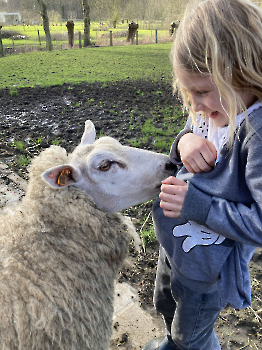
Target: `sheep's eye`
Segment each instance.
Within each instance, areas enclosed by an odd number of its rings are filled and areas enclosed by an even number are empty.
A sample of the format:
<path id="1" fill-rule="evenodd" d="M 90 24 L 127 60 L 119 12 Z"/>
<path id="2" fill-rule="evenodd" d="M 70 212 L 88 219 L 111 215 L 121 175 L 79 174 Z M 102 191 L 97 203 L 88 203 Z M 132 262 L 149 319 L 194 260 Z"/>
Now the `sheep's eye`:
<path id="1" fill-rule="evenodd" d="M 101 171 L 108 171 L 113 163 L 114 163 L 113 161 L 105 160 L 104 160 L 99 164 L 98 169 Z"/>

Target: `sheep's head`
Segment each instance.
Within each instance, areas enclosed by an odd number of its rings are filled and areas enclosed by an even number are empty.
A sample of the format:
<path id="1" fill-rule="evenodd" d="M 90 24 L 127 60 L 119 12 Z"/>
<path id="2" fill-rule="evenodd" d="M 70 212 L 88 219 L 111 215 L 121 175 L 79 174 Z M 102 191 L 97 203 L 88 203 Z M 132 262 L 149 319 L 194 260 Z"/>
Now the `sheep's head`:
<path id="1" fill-rule="evenodd" d="M 110 212 L 121 210 L 141 203 L 152 199 L 158 195 L 160 189 L 161 181 L 170 175 L 173 174 L 176 168 L 172 166 L 167 155 L 162 154 L 122 145 L 116 140 L 110 137 L 103 137 L 95 141 L 95 129 L 92 121 L 87 121 L 80 145 L 68 157 L 68 161 L 66 164 L 58 165 L 47 170 L 42 174 L 43 179 L 53 187 L 57 188 L 61 188 L 72 185 L 82 189 L 93 199 L 96 204 Z"/>

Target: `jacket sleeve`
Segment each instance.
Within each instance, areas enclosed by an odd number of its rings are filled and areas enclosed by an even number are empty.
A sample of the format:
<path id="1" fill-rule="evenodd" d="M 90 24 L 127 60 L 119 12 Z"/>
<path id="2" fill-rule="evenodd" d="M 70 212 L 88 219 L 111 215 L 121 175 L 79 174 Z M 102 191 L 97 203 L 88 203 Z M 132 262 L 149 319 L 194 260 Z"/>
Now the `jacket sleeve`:
<path id="1" fill-rule="evenodd" d="M 231 202 L 223 198 L 219 198 L 201 190 L 188 181 L 188 188 L 182 212 L 180 217 L 188 221 L 192 220 L 198 223 L 206 226 L 219 234 L 236 241 L 258 247 L 262 247 L 262 156 L 262 131 L 261 129 L 247 139 L 245 146 L 247 154 L 247 159 L 245 171 L 245 180 L 254 202 L 247 205 L 241 203 Z"/>
<path id="2" fill-rule="evenodd" d="M 192 118 L 188 117 L 187 122 L 185 126 L 180 132 L 177 136 L 173 143 L 171 147 L 170 154 L 170 159 L 173 164 L 177 165 L 182 166 L 183 164 L 177 151 L 177 147 L 179 140 L 180 142 L 181 137 L 187 133 L 193 132 L 192 127 L 191 119 Z"/>

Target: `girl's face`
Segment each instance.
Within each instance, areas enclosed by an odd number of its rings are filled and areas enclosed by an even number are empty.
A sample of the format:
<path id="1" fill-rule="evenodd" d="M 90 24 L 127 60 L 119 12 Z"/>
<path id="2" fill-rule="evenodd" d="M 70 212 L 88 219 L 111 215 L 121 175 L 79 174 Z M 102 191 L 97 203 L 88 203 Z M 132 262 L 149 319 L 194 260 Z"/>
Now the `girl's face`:
<path id="1" fill-rule="evenodd" d="M 178 69 L 175 73 L 181 85 L 188 93 L 190 97 L 191 101 L 191 105 L 194 112 L 201 112 L 206 114 L 209 118 L 213 120 L 214 124 L 218 127 L 223 127 L 229 125 L 229 118 L 227 112 L 229 113 L 228 105 L 224 99 L 220 97 L 219 92 L 216 86 L 212 80 L 210 76 L 206 76 L 194 75 L 186 72 L 182 70 L 178 71 Z M 244 103 L 247 108 L 251 106 L 255 100 L 254 95 L 248 92 L 241 92 L 237 94 L 242 98 Z"/>

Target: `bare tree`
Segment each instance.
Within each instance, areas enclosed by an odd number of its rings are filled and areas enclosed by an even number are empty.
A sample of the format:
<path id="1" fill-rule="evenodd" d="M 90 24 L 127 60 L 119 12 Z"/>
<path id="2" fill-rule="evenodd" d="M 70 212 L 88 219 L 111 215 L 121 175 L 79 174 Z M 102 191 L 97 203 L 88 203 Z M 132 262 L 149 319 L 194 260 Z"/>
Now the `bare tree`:
<path id="1" fill-rule="evenodd" d="M 47 11 L 47 7 L 46 3 L 42 0 L 37 0 L 38 5 L 39 3 L 40 9 L 40 14 L 43 20 L 43 27 L 45 32 L 46 38 L 46 47 L 50 52 L 52 49 L 52 43 L 50 31 L 49 24 L 49 19 Z"/>
<path id="2" fill-rule="evenodd" d="M 166 25 L 170 25 L 171 22 L 181 18 L 183 16 L 184 8 L 188 2 L 188 0 L 106 0 L 48 0 L 0 0 L 0 8 L 1 12 L 5 11 L 12 12 L 23 12 L 22 10 L 27 10 L 26 13 L 30 19 L 29 11 L 36 11 L 39 7 L 41 10 L 41 17 L 43 13 L 44 15 L 43 6 L 48 6 L 49 11 L 53 10 L 61 14 L 62 18 L 67 20 L 84 19 L 85 32 L 84 45 L 90 45 L 90 21 L 94 19 L 95 20 L 105 21 L 110 19 L 114 24 L 121 19 L 125 18 L 136 21 L 138 20 L 153 21 L 155 20 L 165 22 Z M 262 2 L 262 0 L 251 0 L 258 4 Z M 49 20 L 51 21 L 50 13 L 49 15 Z"/>
<path id="3" fill-rule="evenodd" d="M 45 0 L 21 0 L 21 6 L 23 10 L 23 12 L 26 11 L 33 14 L 38 14 L 42 17 L 43 23 L 43 28 L 45 33 L 46 39 L 46 46 L 47 50 L 51 51 L 52 49 L 52 43 L 49 25 L 49 18 L 48 14 L 47 7 L 50 4 Z M 14 1 L 18 1 L 16 0 L 11 0 Z"/>
<path id="4" fill-rule="evenodd" d="M 82 5 L 83 3 L 83 10 L 84 28 L 84 47 L 91 45 L 90 38 L 90 11 L 89 0 L 83 0 Z"/>

